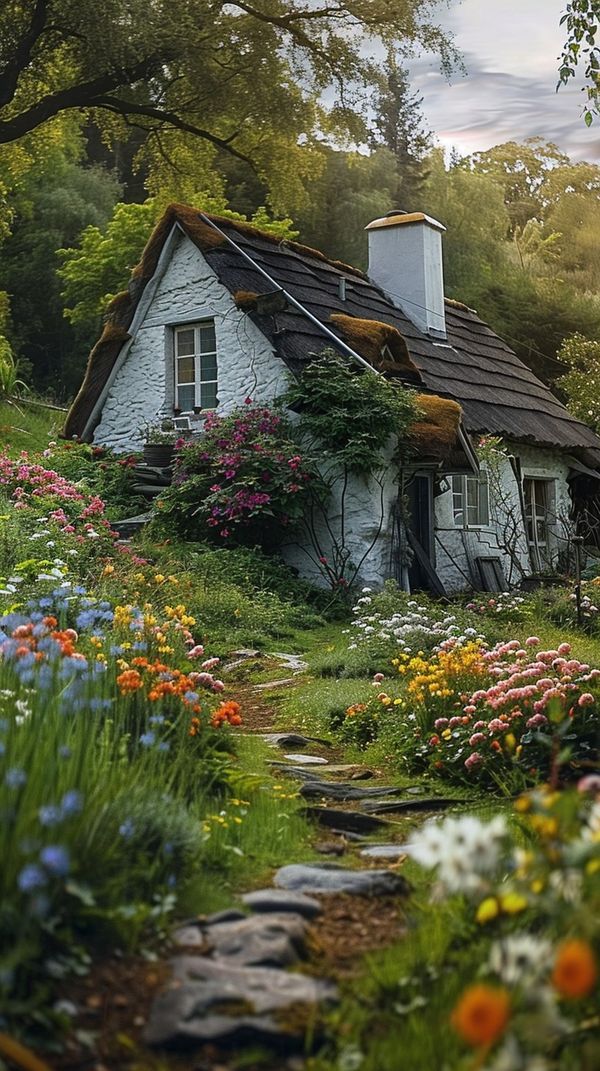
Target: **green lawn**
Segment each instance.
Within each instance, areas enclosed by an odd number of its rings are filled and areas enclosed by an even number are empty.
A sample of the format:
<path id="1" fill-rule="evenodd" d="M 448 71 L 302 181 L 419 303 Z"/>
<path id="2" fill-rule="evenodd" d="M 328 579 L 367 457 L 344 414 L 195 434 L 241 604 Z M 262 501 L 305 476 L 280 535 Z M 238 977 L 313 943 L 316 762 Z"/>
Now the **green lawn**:
<path id="1" fill-rule="evenodd" d="M 3 399 L 0 403 L 0 447 L 7 449 L 10 454 L 18 453 L 23 450 L 33 452 L 45 449 L 50 439 L 59 435 L 63 425 L 66 411 L 50 408 L 43 403 L 31 400 L 14 402 Z"/>

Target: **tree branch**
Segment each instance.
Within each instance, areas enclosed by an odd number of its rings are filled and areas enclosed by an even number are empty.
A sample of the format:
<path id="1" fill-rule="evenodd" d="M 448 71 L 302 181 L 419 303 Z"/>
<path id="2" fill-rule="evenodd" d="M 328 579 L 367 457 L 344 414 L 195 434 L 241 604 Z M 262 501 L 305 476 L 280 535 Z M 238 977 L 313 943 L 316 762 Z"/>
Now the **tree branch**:
<path id="1" fill-rule="evenodd" d="M 227 138 L 221 138 L 206 130 L 184 120 L 174 112 L 151 106 L 122 100 L 111 96 L 98 97 L 91 101 L 90 106 L 111 111 L 124 116 L 137 115 L 153 119 L 203 139 L 247 164 L 255 170 L 253 162 L 249 157 L 234 148 L 231 143 L 240 133 L 236 132 Z"/>
<path id="2" fill-rule="evenodd" d="M 15 95 L 19 78 L 24 69 L 29 65 L 33 48 L 45 29 L 47 18 L 49 0 L 37 0 L 29 25 L 15 48 L 14 53 L 0 74 L 0 106 L 5 106 L 11 102 Z"/>
<path id="3" fill-rule="evenodd" d="M 10 143 L 22 137 L 49 119 L 66 110 L 94 107 L 96 98 L 123 86 L 129 86 L 149 76 L 168 57 L 152 55 L 146 57 L 130 67 L 126 67 L 107 72 L 87 82 L 78 84 L 47 95 L 26 111 L 0 122 L 0 144 Z"/>

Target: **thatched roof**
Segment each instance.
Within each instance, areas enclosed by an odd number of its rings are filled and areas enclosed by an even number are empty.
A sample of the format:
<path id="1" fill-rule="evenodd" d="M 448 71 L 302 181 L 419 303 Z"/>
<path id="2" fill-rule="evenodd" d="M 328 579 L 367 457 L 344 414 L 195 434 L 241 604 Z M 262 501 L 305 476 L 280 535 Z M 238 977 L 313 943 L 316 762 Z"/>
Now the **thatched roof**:
<path id="1" fill-rule="evenodd" d="M 409 437 L 420 455 L 424 454 L 443 461 L 453 450 L 456 446 L 462 411 L 461 407 L 456 401 L 429 394 L 417 394 L 416 399 L 417 404 L 423 415 L 421 420 L 412 425 Z"/>
<path id="2" fill-rule="evenodd" d="M 327 258 L 323 253 L 294 242 L 284 241 L 244 223 L 214 216 L 210 218 L 257 264 L 256 268 L 199 218 L 197 210 L 178 204 L 169 206 L 150 239 L 126 294 L 118 297 L 109 311 L 108 330 L 92 352 L 84 384 L 69 414 L 64 434 L 92 436 L 91 416 L 117 359 L 118 338 L 111 333 L 115 327 L 127 332 L 142 293 L 155 272 L 164 244 L 176 223 L 203 253 L 223 285 L 235 296 L 292 372 L 298 373 L 306 361 L 332 343 L 318 326 L 294 306 L 269 314 L 255 298 L 273 290 L 259 270 L 258 265 L 324 326 L 369 360 L 376 361 L 375 348 L 381 358 L 381 339 L 386 331 L 386 373 L 460 405 L 465 428 L 472 433 L 500 435 L 508 439 L 576 452 L 593 465 L 600 463 L 600 440 L 586 425 L 575 419 L 513 351 L 469 308 L 456 301 L 446 301 L 447 342 L 439 343 L 420 331 L 390 299 L 359 270 Z"/>

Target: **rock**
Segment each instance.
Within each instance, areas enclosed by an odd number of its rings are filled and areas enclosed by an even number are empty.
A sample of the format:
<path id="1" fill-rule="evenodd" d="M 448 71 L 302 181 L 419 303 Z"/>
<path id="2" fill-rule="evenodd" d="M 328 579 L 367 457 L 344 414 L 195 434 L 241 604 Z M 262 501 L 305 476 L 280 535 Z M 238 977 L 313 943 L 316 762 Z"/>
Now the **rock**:
<path id="1" fill-rule="evenodd" d="M 346 846 L 342 839 L 334 841 L 322 841 L 315 843 L 314 850 L 320 854 L 327 855 L 333 855 L 340 856 L 344 854 L 346 850 Z"/>
<path id="2" fill-rule="evenodd" d="M 352 870 L 336 864 L 290 864 L 279 869 L 274 876 L 274 883 L 283 888 L 306 892 L 331 893 L 347 893 L 357 895 L 379 896 L 390 895 L 406 895 L 411 890 L 408 882 L 400 875 L 389 870 Z"/>
<path id="3" fill-rule="evenodd" d="M 322 806 L 308 806 L 301 811 L 306 817 L 315 820 L 333 831 L 354 834 L 369 834 L 387 825 L 383 819 L 357 811 L 350 810 L 346 811 Z"/>
<path id="4" fill-rule="evenodd" d="M 270 681 L 252 686 L 254 691 L 261 691 L 275 689 L 295 682 L 293 677 L 291 678 L 286 678 L 278 680 Z"/>
<path id="5" fill-rule="evenodd" d="M 256 890 L 242 896 L 242 902 L 256 912 L 292 912 L 307 918 L 313 918 L 322 910 L 319 902 L 301 893 L 297 893 L 275 888 L 267 888 L 260 890 Z"/>
<path id="6" fill-rule="evenodd" d="M 221 911 L 213 913 L 203 920 L 204 924 L 209 926 L 223 922 L 228 922 L 240 920 L 247 917 L 246 913 L 237 908 L 228 908 Z"/>
<path id="7" fill-rule="evenodd" d="M 332 746 L 330 741 L 321 738 L 307 737 L 293 732 L 281 733 L 273 733 L 261 734 L 262 738 L 268 743 L 283 749 L 296 747 L 303 748 L 312 743 L 328 747 Z"/>
<path id="8" fill-rule="evenodd" d="M 132 517 L 123 519 L 119 521 L 111 521 L 111 527 L 118 533 L 121 538 L 128 538 L 140 531 L 153 517 L 152 512 L 148 512 Z"/>
<path id="9" fill-rule="evenodd" d="M 280 911 L 246 916 L 242 919 L 196 928 L 196 944 L 206 944 L 207 953 L 214 959 L 224 959 L 237 966 L 258 966 L 283 967 L 296 963 L 304 950 L 306 923 L 300 914 Z M 188 927 L 176 932 L 174 936 L 175 943 L 180 946 L 194 947 L 192 928 Z"/>
<path id="10" fill-rule="evenodd" d="M 373 845 L 362 849 L 360 852 L 360 856 L 370 859 L 379 859 L 398 860 L 407 854 L 406 846 L 390 843 L 388 844 Z"/>
<path id="11" fill-rule="evenodd" d="M 303 1044 L 305 1031 L 298 1009 L 304 1005 L 308 1013 L 316 1007 L 336 1003 L 337 988 L 330 982 L 298 974 L 266 967 L 252 968 L 236 967 L 224 960 L 212 960 L 201 957 L 181 956 L 172 963 L 173 977 L 167 989 L 155 999 L 144 1035 L 145 1043 L 155 1046 L 181 1047 L 206 1042 L 241 1042 L 282 1041 Z M 290 1014 L 287 1023 L 284 1014 L 289 1010 Z"/>
<path id="12" fill-rule="evenodd" d="M 306 798 L 328 798 L 341 801 L 360 800 L 378 797 L 388 797 L 403 791 L 392 787 L 359 787 L 349 783 L 311 779 L 305 782 L 299 789 L 300 795 Z"/>
<path id="13" fill-rule="evenodd" d="M 298 655 L 280 652 L 273 652 L 272 656 L 285 664 L 296 673 L 299 673 L 303 671 L 307 668 L 307 662 Z"/>
<path id="14" fill-rule="evenodd" d="M 362 780 L 369 779 L 375 776 L 374 772 L 367 768 L 354 770 L 354 772 L 350 774 L 350 780 Z"/>
<path id="15" fill-rule="evenodd" d="M 361 809 L 370 815 L 374 814 L 397 813 L 417 811 L 433 811 L 442 810 L 452 806 L 474 801 L 461 800 L 449 798 L 427 799 L 399 800 L 387 799 L 367 801 L 361 804 Z"/>
<path id="16" fill-rule="evenodd" d="M 241 659 L 249 659 L 256 658 L 260 656 L 260 651 L 256 649 L 239 649 L 231 652 L 231 657 Z"/>
<path id="17" fill-rule="evenodd" d="M 301 753 L 284 754 L 284 758 L 290 762 L 307 765 L 313 765 L 328 764 L 328 760 L 322 757 Z M 281 764 L 283 768 L 285 768 L 284 764 Z"/>

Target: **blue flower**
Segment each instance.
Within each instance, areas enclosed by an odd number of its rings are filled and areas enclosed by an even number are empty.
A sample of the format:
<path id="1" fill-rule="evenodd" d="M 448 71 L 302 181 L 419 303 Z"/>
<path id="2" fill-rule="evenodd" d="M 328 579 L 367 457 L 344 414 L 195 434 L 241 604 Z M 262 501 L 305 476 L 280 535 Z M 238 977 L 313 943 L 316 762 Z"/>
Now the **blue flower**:
<path id="1" fill-rule="evenodd" d="M 35 864 L 26 864 L 18 875 L 17 882 L 19 889 L 23 892 L 30 892 L 42 887 L 46 884 L 47 879 L 45 874 L 40 867 Z"/>
<path id="2" fill-rule="evenodd" d="M 151 731 L 148 731 L 140 736 L 139 741 L 144 747 L 149 747 L 153 745 L 156 738 L 155 733 Z"/>
<path id="3" fill-rule="evenodd" d="M 160 741 L 157 746 L 157 750 L 161 752 L 165 752 L 169 751 L 170 747 L 170 744 L 166 741 Z"/>
<path id="4" fill-rule="evenodd" d="M 16 768 L 10 768 L 5 775 L 5 783 L 10 788 L 18 788 L 23 786 L 27 780 L 27 776 L 24 770 Z"/>
<path id="5" fill-rule="evenodd" d="M 131 819 L 127 819 L 119 826 L 119 832 L 122 837 L 127 840 L 131 838 L 135 832 L 135 825 Z"/>
<path id="6" fill-rule="evenodd" d="M 68 746 L 64 745 L 59 747 L 58 751 L 59 757 L 65 759 L 69 759 L 72 755 L 72 750 Z"/>
<path id="7" fill-rule="evenodd" d="M 81 812 L 83 805 L 83 795 L 77 790 L 73 789 L 66 792 L 63 797 L 61 802 L 60 809 L 63 817 L 71 817 Z"/>
<path id="8" fill-rule="evenodd" d="M 48 845 L 41 850 L 40 855 L 40 859 L 44 866 L 53 874 L 63 877 L 68 874 L 70 866 L 69 854 L 66 848 L 59 845 Z"/>
<path id="9" fill-rule="evenodd" d="M 59 807 L 52 805 L 45 805 L 39 808 L 38 814 L 40 822 L 43 826 L 51 826 L 59 824 L 63 816 Z"/>
<path id="10" fill-rule="evenodd" d="M 161 714 L 152 715 L 149 719 L 149 723 L 153 725 L 159 725 L 163 724 L 165 720 L 165 716 Z"/>

